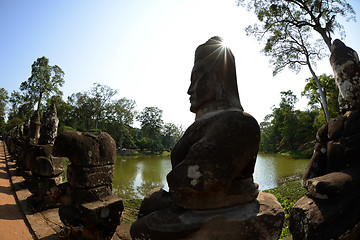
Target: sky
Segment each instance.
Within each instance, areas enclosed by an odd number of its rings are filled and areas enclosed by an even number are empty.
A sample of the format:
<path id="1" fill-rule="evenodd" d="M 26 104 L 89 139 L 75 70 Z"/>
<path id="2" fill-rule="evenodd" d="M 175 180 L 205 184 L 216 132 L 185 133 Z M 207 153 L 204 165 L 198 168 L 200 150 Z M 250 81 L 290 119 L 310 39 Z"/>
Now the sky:
<path id="1" fill-rule="evenodd" d="M 195 115 L 189 111 L 190 105 L 187 90 L 190 84 L 190 77 L 196 47 L 214 36 L 221 36 L 235 55 L 240 100 L 244 110 L 254 116 L 259 123 L 271 112 L 271 107 L 280 103 L 280 91 L 292 90 L 299 98 L 297 109 L 306 110 L 307 99 L 301 98 L 300 94 L 305 85 L 305 79 L 312 76 L 306 67 L 299 74 L 286 70 L 274 77 L 268 59 L 260 51 L 263 45 L 250 36 L 246 36 L 245 27 L 257 21 L 255 15 L 236 5 L 235 0 L 130 0 L 105 0 L 101 1 L 89 0 L 59 0 L 55 1 L 41 0 L 0 0 L 0 86 L 11 92 L 19 89 L 21 82 L 25 81 L 31 76 L 31 65 L 38 58 L 44 56 L 50 59 L 50 65 L 59 65 L 65 73 L 63 91 L 65 101 L 71 94 L 89 90 L 95 82 L 106 85 L 118 91 L 114 98 L 119 99 L 124 97 L 136 101 L 137 110 L 141 111 L 145 107 L 154 106 L 163 110 L 163 120 L 167 123 L 173 123 L 187 127 L 194 121 Z M 347 34 L 344 43 L 360 53 L 360 22 L 343 22 Z M 316 74 L 334 74 L 326 56 L 317 66 Z M 348 2 L 353 6 L 358 18 L 360 11 L 360 1 L 353 0 Z"/>

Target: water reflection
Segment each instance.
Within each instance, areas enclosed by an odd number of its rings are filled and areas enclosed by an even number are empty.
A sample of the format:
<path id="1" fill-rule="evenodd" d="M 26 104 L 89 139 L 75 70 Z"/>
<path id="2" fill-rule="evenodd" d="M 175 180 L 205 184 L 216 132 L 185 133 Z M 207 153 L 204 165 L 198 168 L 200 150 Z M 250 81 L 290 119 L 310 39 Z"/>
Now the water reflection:
<path id="1" fill-rule="evenodd" d="M 295 159 L 288 156 L 284 156 L 279 154 L 267 154 L 259 153 L 257 159 L 254 172 L 254 181 L 259 185 L 259 189 L 264 190 L 272 188 L 278 186 L 278 181 L 279 179 L 295 175 L 302 175 L 310 159 Z"/>
<path id="2" fill-rule="evenodd" d="M 115 169 L 113 185 L 113 190 L 114 194 L 123 198 L 143 198 L 147 192 L 156 187 L 162 187 L 168 189 L 166 178 L 167 173 L 171 170 L 171 163 L 169 157 L 157 156 L 153 156 L 137 157 L 139 158 L 118 156 L 117 160 L 115 164 Z M 259 184 L 259 188 L 263 190 L 275 187 L 278 185 L 278 179 L 298 174 L 302 174 L 309 160 L 307 159 L 295 159 L 277 154 L 259 154 L 256 163 L 254 175 L 254 181 Z"/>
<path id="3" fill-rule="evenodd" d="M 168 190 L 166 179 L 167 174 L 171 169 L 170 157 L 154 156 L 147 156 L 136 158 L 132 157 L 128 157 L 118 156 L 117 160 L 115 164 L 115 168 L 113 186 L 113 190 L 114 194 L 123 198 L 143 198 L 147 192 L 156 187 L 162 187 Z"/>

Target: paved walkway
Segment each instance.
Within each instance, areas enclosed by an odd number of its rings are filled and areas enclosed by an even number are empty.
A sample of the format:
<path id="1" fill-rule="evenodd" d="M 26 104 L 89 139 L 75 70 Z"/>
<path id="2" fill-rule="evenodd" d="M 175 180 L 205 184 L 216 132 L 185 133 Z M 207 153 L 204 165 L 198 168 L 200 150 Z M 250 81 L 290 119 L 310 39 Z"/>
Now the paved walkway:
<path id="1" fill-rule="evenodd" d="M 4 143 L 0 140 L 0 239 L 5 240 L 16 240 L 14 239 L 32 240 L 33 238 L 29 230 L 24 221 L 24 216 L 19 207 L 16 203 L 11 186 L 10 187 L 9 177 L 8 173 L 6 169 L 6 165 L 4 147 Z"/>

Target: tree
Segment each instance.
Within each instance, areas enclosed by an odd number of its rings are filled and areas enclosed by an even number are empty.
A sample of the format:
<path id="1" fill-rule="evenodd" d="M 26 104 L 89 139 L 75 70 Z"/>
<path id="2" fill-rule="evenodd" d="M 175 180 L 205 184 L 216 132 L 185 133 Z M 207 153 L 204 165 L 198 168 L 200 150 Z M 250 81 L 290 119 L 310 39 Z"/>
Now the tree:
<path id="1" fill-rule="evenodd" d="M 141 129 L 144 136 L 149 138 L 154 139 L 158 138 L 160 136 L 163 123 L 162 116 L 162 110 L 156 107 L 145 107 L 142 112 L 138 115 L 138 119 L 141 123 Z"/>
<path id="2" fill-rule="evenodd" d="M 107 119 L 106 129 L 112 136 L 120 148 L 131 148 L 135 146 L 133 128 L 130 126 L 133 124 L 136 112 L 134 111 L 136 105 L 135 101 L 125 98 L 120 99 L 112 102 L 109 108 Z"/>
<path id="3" fill-rule="evenodd" d="M 166 150 L 171 150 L 178 140 L 179 140 L 183 133 L 183 131 L 181 127 L 179 127 L 172 123 L 165 123 L 162 130 L 163 134 L 162 135 L 162 144 Z"/>
<path id="4" fill-rule="evenodd" d="M 316 116 L 315 112 L 294 110 L 295 104 L 297 101 L 297 97 L 290 91 L 283 91 L 281 94 L 281 101 L 278 107 L 272 107 L 272 113 L 265 117 L 264 122 L 260 123 L 261 133 L 260 151 L 269 152 L 275 152 L 284 151 L 297 152 L 303 144 L 312 140 L 316 131 L 313 126 L 314 119 Z"/>
<path id="5" fill-rule="evenodd" d="M 32 65 L 32 70 L 30 78 L 26 81 L 22 82 L 20 86 L 20 90 L 24 92 L 26 97 L 31 104 L 37 103 L 37 112 L 39 112 L 41 107 L 42 101 L 47 100 L 50 96 L 55 95 L 62 95 L 62 93 L 59 89 L 64 83 L 64 72 L 58 65 L 52 66 L 49 65 L 49 59 L 43 56 L 43 57 L 37 59 Z"/>
<path id="6" fill-rule="evenodd" d="M 149 139 L 145 141 L 143 138 L 142 142 L 147 142 L 147 145 L 151 150 L 153 152 L 159 151 L 163 149 L 163 145 L 162 147 L 160 136 L 161 138 L 161 131 L 163 123 L 162 116 L 162 110 L 156 107 L 145 107 L 141 113 L 137 116 L 137 118 L 141 123 L 141 130 L 142 136 Z"/>
<path id="7" fill-rule="evenodd" d="M 10 96 L 9 101 L 10 105 L 11 105 L 9 113 L 8 119 L 16 118 L 21 120 L 24 121 L 29 118 L 33 115 L 33 112 L 34 104 L 29 97 L 29 96 L 21 94 L 21 92 L 15 91 L 13 91 Z"/>
<path id="8" fill-rule="evenodd" d="M 72 94 L 68 99 L 68 103 L 73 107 L 73 116 L 78 122 L 74 123 L 76 128 L 80 130 L 85 130 L 89 131 L 93 125 L 96 133 L 98 129 L 98 125 L 100 120 L 106 118 L 108 110 L 110 111 L 111 100 L 113 96 L 117 93 L 117 91 L 108 86 L 99 84 L 100 83 L 94 83 L 92 88 L 88 91 L 84 92 L 80 92 Z"/>
<path id="9" fill-rule="evenodd" d="M 337 31 L 344 36 L 343 26 L 335 19 L 339 16 L 343 17 L 348 16 L 347 20 L 355 20 L 355 13 L 350 4 L 343 0 L 271 0 L 267 1 L 251 0 L 237 0 L 238 5 L 247 6 L 249 10 L 253 9 L 261 23 L 261 25 L 256 24 L 247 28 L 247 33 L 256 36 L 259 40 L 266 39 L 266 44 L 263 51 L 268 56 L 272 58 L 271 62 L 275 65 L 274 75 L 286 67 L 299 71 L 303 65 L 307 65 L 316 82 L 327 121 L 331 118 L 327 109 L 327 104 L 319 82 L 312 66 L 315 64 L 315 60 L 321 59 L 324 55 L 322 51 L 323 47 L 321 42 L 325 43 L 329 50 L 331 45 L 332 34 Z M 311 31 L 314 31 L 320 34 L 322 41 L 312 39 Z"/>
<path id="10" fill-rule="evenodd" d="M 4 135 L 3 134 L 5 130 L 5 114 L 6 106 L 8 99 L 8 93 L 4 88 L 0 88 L 0 135 Z"/>
<path id="11" fill-rule="evenodd" d="M 99 84 L 100 83 L 94 83 L 92 88 L 88 93 L 88 103 L 91 107 L 94 114 L 95 124 L 95 132 L 97 132 L 98 123 L 100 119 L 104 118 L 106 109 L 109 105 L 110 101 L 113 96 L 117 94 L 117 90 L 115 90 L 108 86 Z"/>
<path id="12" fill-rule="evenodd" d="M 333 118 L 337 117 L 340 113 L 338 99 L 339 91 L 334 78 L 332 75 L 323 74 L 318 77 L 321 87 L 323 90 L 326 100 L 328 104 L 328 108 L 330 117 Z M 307 97 L 309 100 L 308 104 L 313 110 L 317 110 L 322 107 L 319 94 L 317 90 L 317 85 L 315 82 L 314 78 L 309 78 L 305 80 L 306 84 L 304 89 L 301 95 Z M 320 111 L 316 121 L 316 126 L 320 127 L 325 123 L 325 119 L 323 114 Z"/>

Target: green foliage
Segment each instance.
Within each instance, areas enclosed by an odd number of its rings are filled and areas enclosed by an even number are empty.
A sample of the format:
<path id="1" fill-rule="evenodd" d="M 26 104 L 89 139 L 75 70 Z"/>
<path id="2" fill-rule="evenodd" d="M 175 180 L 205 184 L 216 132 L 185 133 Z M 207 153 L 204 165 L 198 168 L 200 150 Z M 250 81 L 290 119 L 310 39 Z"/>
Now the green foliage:
<path id="1" fill-rule="evenodd" d="M 237 0 L 238 5 L 246 6 L 250 10 L 254 10 L 261 24 L 256 24 L 247 27 L 246 31 L 248 35 L 253 35 L 260 41 L 265 40 L 265 45 L 263 49 L 263 53 L 270 58 L 270 63 L 274 66 L 273 76 L 287 68 L 296 72 L 299 72 L 303 66 L 307 65 L 313 77 L 317 78 L 313 68 L 317 61 L 323 58 L 327 54 L 323 51 L 327 46 L 330 51 L 332 40 L 332 34 L 338 32 L 344 36 L 343 26 L 337 20 L 338 17 L 347 17 L 347 20 L 355 20 L 355 13 L 352 7 L 344 0 L 271 0 L 267 1 L 249 0 Z M 330 120 L 325 97 L 320 86 L 318 86 L 320 92 L 321 100 L 327 121 Z M 313 32 L 317 33 L 318 38 L 314 38 L 312 34 Z"/>
<path id="2" fill-rule="evenodd" d="M 310 39 L 312 31 L 317 32 L 325 44 L 330 48 L 331 42 L 331 37 L 335 32 L 339 32 L 341 36 L 345 35 L 342 25 L 338 22 L 337 18 L 342 17 L 346 17 L 346 21 L 355 20 L 355 13 L 351 5 L 344 0 L 290 0 L 271 0 L 267 1 L 249 0 L 237 0 L 237 4 L 246 7 L 249 11 L 253 10 L 261 23 L 248 27 L 247 32 L 254 35 L 259 39 L 266 38 L 267 42 L 265 47 L 265 51 L 272 51 L 277 42 L 291 44 L 284 49 L 287 55 L 293 57 L 292 54 L 296 55 L 298 50 L 299 45 L 304 44 L 298 40 Z"/>
<path id="3" fill-rule="evenodd" d="M 170 151 L 172 148 L 181 137 L 183 133 L 183 131 L 181 127 L 177 127 L 175 124 L 171 123 L 167 123 L 163 126 L 162 133 L 162 144 L 164 147 L 164 149 L 166 149 Z"/>
<path id="4" fill-rule="evenodd" d="M 307 194 L 307 193 L 306 189 L 302 187 L 300 181 L 295 181 L 297 182 L 288 182 L 281 185 L 275 188 L 263 191 L 273 194 L 277 199 L 282 206 L 284 210 L 285 215 L 285 219 L 282 231 L 280 238 L 282 239 L 285 238 L 292 237 L 289 228 L 289 219 L 291 210 L 294 205 L 299 199 Z"/>
<path id="5" fill-rule="evenodd" d="M 31 103 L 38 103 L 38 110 L 39 112 L 43 99 L 47 100 L 50 96 L 55 95 L 63 95 L 59 88 L 64 84 L 64 72 L 58 65 L 52 66 L 49 65 L 49 60 L 45 57 L 41 57 L 36 60 L 32 65 L 32 70 L 30 78 L 26 81 L 22 82 L 20 86 L 20 90 L 23 91 L 25 96 L 29 99 Z"/>
<path id="6" fill-rule="evenodd" d="M 165 150 L 171 150 L 182 134 L 182 129 L 171 123 L 164 124 L 162 118 L 162 110 L 156 107 L 146 107 L 139 115 L 135 109 L 136 105 L 135 101 L 125 98 L 114 100 L 113 97 L 117 91 L 107 86 L 95 83 L 89 91 L 74 93 L 65 102 L 60 95 L 41 95 L 47 97 L 42 100 L 45 104 L 41 104 L 40 112 L 45 111 L 48 106 L 55 104 L 59 121 L 59 132 L 67 130 L 88 131 L 103 131 L 109 133 L 115 140 L 118 149 L 138 149 L 160 154 Z M 17 125 L 21 124 L 31 116 L 33 115 L 34 97 L 23 93 L 14 91 L 9 100 L 11 107 L 8 122 L 5 129 L 9 130 Z M 141 130 L 131 126 L 136 118 L 141 122 Z M 30 83 L 22 83 L 23 87 Z M 43 75 L 49 74 L 46 71 Z"/>
<path id="7" fill-rule="evenodd" d="M 142 135 L 151 139 L 156 139 L 160 136 L 163 123 L 162 116 L 162 110 L 156 107 L 145 107 L 141 113 L 137 116 L 137 118 L 141 123 Z"/>
<path id="8" fill-rule="evenodd" d="M 338 99 L 339 92 L 333 76 L 324 74 L 320 76 L 319 75 L 318 79 L 323 90 L 328 106 L 329 113 L 331 118 L 337 117 L 340 113 Z M 321 102 L 320 95 L 318 91 L 317 85 L 313 77 L 306 79 L 306 84 L 304 89 L 301 95 L 307 97 L 309 100 L 308 105 L 314 110 L 318 110 L 322 107 Z M 325 117 L 323 112 L 319 112 L 318 119 L 317 117 L 315 126 L 320 127 L 326 122 Z"/>
<path id="9" fill-rule="evenodd" d="M 260 151 L 267 152 L 298 152 L 301 147 L 304 143 L 312 141 L 315 137 L 316 129 L 314 129 L 314 120 L 316 116 L 316 112 L 310 111 L 302 111 L 294 109 L 297 98 L 291 91 L 281 92 L 281 101 L 278 107 L 272 107 L 272 114 L 267 115 L 262 123 L 260 123 L 261 133 Z"/>

